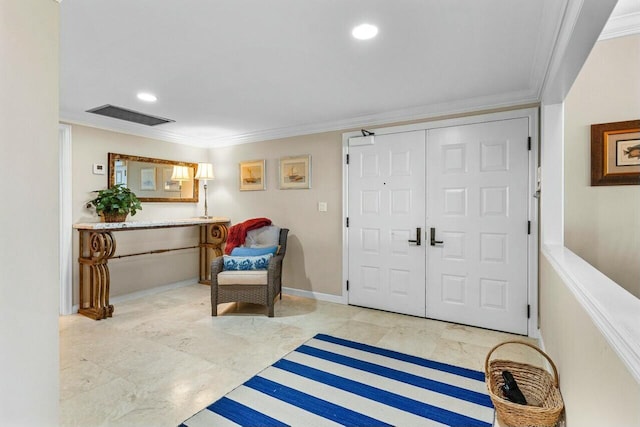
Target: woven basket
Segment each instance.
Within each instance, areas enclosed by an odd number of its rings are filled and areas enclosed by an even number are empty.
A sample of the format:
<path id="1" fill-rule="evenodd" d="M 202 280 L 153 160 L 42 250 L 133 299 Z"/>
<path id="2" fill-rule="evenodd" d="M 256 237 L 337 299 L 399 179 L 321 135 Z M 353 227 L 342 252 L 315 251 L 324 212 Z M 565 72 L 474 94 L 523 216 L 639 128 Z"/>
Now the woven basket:
<path id="1" fill-rule="evenodd" d="M 489 394 L 495 408 L 498 420 L 503 427 L 551 427 L 556 425 L 564 407 L 563 401 L 559 390 L 557 369 L 550 357 L 535 346 L 522 341 L 508 341 L 497 345 L 487 353 L 485 364 L 485 372 L 486 382 Z M 547 370 L 528 364 L 498 359 L 490 361 L 490 357 L 495 350 L 506 344 L 513 344 L 526 346 L 535 350 L 547 360 L 553 371 L 553 377 Z M 505 370 L 510 371 L 527 401 L 527 405 L 516 404 L 504 398 L 500 387 L 505 383 L 501 373 Z"/>
<path id="2" fill-rule="evenodd" d="M 128 215 L 128 213 L 120 214 L 122 213 L 111 213 L 104 212 L 100 213 L 100 215 L 102 222 L 106 222 L 110 223 L 115 222 L 125 222 L 126 218 Z"/>

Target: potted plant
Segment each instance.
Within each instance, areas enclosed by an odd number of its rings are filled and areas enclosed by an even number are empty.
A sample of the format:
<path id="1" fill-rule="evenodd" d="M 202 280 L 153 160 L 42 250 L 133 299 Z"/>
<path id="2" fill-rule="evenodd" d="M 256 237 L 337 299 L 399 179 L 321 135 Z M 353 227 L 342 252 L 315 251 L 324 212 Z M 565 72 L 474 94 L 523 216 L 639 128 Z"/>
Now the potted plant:
<path id="1" fill-rule="evenodd" d="M 88 202 L 88 206 L 93 206 L 104 222 L 124 222 L 128 214 L 135 215 L 137 211 L 142 209 L 140 201 L 130 189 L 120 184 L 119 184 L 103 190 L 95 190 L 98 194 L 96 198 Z"/>

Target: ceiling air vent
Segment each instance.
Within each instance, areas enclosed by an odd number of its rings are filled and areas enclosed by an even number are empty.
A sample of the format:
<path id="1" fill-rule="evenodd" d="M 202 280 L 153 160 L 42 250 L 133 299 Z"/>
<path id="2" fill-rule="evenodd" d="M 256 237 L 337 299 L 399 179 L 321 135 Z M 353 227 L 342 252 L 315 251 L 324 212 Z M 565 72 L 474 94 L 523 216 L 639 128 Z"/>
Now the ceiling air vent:
<path id="1" fill-rule="evenodd" d="M 108 104 L 85 111 L 87 112 L 132 122 L 150 126 L 154 126 L 175 121 L 173 120 L 153 116 L 115 106 Z"/>

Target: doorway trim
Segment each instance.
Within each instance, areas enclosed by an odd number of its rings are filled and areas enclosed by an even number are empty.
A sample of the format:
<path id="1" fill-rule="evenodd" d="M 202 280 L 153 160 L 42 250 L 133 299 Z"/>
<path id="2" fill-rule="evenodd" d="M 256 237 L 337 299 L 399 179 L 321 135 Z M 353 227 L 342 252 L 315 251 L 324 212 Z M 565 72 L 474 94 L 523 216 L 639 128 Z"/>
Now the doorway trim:
<path id="1" fill-rule="evenodd" d="M 531 148 L 529 152 L 528 183 L 529 200 L 528 207 L 528 216 L 531 223 L 531 233 L 528 238 L 528 259 L 527 263 L 528 293 L 528 299 L 530 307 L 530 316 L 528 320 L 528 337 L 539 338 L 538 293 L 538 259 L 539 237 L 539 200 L 536 196 L 536 172 L 539 162 L 539 107 L 532 107 L 492 113 L 480 113 L 473 115 L 448 119 L 439 119 L 412 124 L 366 129 L 379 135 L 440 128 L 519 118 L 528 118 L 529 128 L 529 134 L 531 138 Z M 343 244 L 342 263 L 342 301 L 348 305 L 348 294 L 347 285 L 349 266 L 348 250 L 349 246 L 346 222 L 349 215 L 348 208 L 348 172 L 347 157 L 349 153 L 349 138 L 362 136 L 361 130 L 342 133 L 343 190 L 342 229 Z"/>
<path id="2" fill-rule="evenodd" d="M 73 270 L 72 253 L 73 249 L 72 218 L 72 143 L 71 126 L 66 124 L 59 124 L 59 210 L 60 214 L 59 237 L 59 256 L 60 272 L 59 283 L 60 291 L 59 314 L 64 315 L 72 314 L 73 310 L 72 304 L 73 290 Z"/>

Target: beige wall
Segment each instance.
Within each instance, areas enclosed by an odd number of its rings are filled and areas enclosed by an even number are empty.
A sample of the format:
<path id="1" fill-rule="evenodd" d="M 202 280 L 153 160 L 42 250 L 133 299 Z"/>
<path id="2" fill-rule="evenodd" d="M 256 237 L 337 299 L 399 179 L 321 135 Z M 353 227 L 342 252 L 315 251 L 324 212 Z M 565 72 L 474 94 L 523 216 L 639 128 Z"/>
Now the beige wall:
<path id="1" fill-rule="evenodd" d="M 96 197 L 92 190 L 107 188 L 107 175 L 94 175 L 92 165 L 98 162 L 107 166 L 107 157 L 109 152 L 172 160 L 195 162 L 207 161 L 208 150 L 185 145 L 171 143 L 78 125 L 72 125 L 72 140 L 73 222 L 94 222 L 98 220 L 93 209 L 85 208 L 86 202 Z M 196 248 L 187 250 L 109 260 L 111 279 L 111 296 L 117 296 L 160 286 L 198 278 L 198 254 Z M 114 233 L 117 244 L 117 255 L 143 252 L 153 249 L 185 247 L 197 245 L 198 240 L 197 227 L 144 231 L 123 231 Z M 203 198 L 201 194 L 199 203 L 157 203 L 142 202 L 143 209 L 134 216 L 129 216 L 128 220 L 150 220 L 194 217 L 204 214 Z M 78 269 L 74 264 L 74 304 L 78 304 Z M 73 231 L 74 250 L 73 259 L 78 259 L 78 231 Z"/>
<path id="2" fill-rule="evenodd" d="M 290 229 L 283 281 L 284 286 L 301 290 L 342 297 L 342 133 L 349 130 L 335 131 L 206 150 L 77 125 L 73 125 L 73 223 L 97 221 L 95 214 L 83 206 L 94 196 L 91 190 L 106 188 L 107 175 L 92 175 L 92 163 L 107 163 L 107 152 L 194 162 L 210 160 L 213 164 L 216 180 L 209 182 L 209 215 L 229 217 L 233 224 L 255 217 L 267 216 L 276 224 Z M 111 276 L 111 295 L 115 296 L 191 279 L 196 276 L 197 258 L 194 250 L 115 259 L 109 261 Z M 178 230 L 119 232 L 115 234 L 118 245 L 117 254 L 133 253 L 161 247 L 193 246 L 198 240 L 193 229 Z M 278 190 L 278 162 L 280 157 L 310 154 L 312 158 L 312 188 L 307 190 Z M 143 203 L 143 210 L 130 220 L 191 217 L 204 214 L 202 188 L 200 188 L 200 204 Z M 266 175 L 267 189 L 263 191 L 239 191 L 239 161 L 266 159 Z M 391 126 L 466 116 L 470 114 L 460 114 L 386 125 Z M 74 304 L 78 303 L 78 274 L 75 266 L 74 277 Z M 318 212 L 318 202 L 327 202 L 328 212 Z M 77 231 L 74 236 L 74 260 L 77 256 Z M 481 114 L 509 110 L 495 109 L 476 113 Z M 516 108 L 527 108 L 533 105 L 524 105 Z"/>
<path id="3" fill-rule="evenodd" d="M 254 217 L 266 216 L 279 225 L 291 229 L 284 266 L 283 286 L 292 288 L 341 297 L 344 284 L 342 280 L 342 232 L 344 228 L 342 220 L 342 169 L 344 161 L 342 157 L 342 133 L 355 129 L 342 130 L 212 149 L 210 156 L 214 164 L 216 179 L 211 184 L 209 209 L 214 215 L 229 216 L 233 224 Z M 301 155 L 309 153 L 312 157 L 312 188 L 308 190 L 278 190 L 278 162 L 281 157 Z M 267 191 L 239 191 L 239 161 L 266 159 Z M 375 126 L 376 128 L 447 119 L 468 116 L 473 114 L 458 114 Z M 533 107 L 538 104 L 526 104 L 518 107 L 488 110 L 474 113 L 483 114 Z M 327 202 L 328 212 L 318 212 L 318 202 Z"/>
<path id="4" fill-rule="evenodd" d="M 1 131 L 0 154 L 3 160 L 0 170 L 3 202 L 0 215 L 0 424 L 8 426 L 58 426 L 58 402 L 59 396 L 58 373 L 58 317 L 59 283 L 58 237 L 59 223 L 58 200 L 58 41 L 59 35 L 58 2 L 38 0 L 0 1 L 0 127 Z"/>
<path id="5" fill-rule="evenodd" d="M 590 187 L 590 124 L 640 119 L 640 35 L 597 42 L 564 103 L 565 149 L 564 153 L 565 213 L 564 221 L 566 246 L 629 291 L 640 298 L 640 186 L 616 186 Z M 558 367 L 568 426 L 640 426 L 640 386 L 563 280 L 564 274 L 557 271 L 542 253 L 540 259 L 540 330 L 547 351 Z"/>
<path id="6" fill-rule="evenodd" d="M 540 262 L 540 322 L 546 350 L 558 368 L 560 379 L 560 387 L 566 409 L 567 426 L 583 427 L 620 426 L 640 426 L 640 386 L 633 377 L 571 292 L 545 256 L 541 253 Z"/>
<path id="7" fill-rule="evenodd" d="M 589 57 L 565 101 L 565 245 L 578 255 L 636 296 L 640 298 L 640 209 L 640 185 L 590 187 L 590 125 L 595 124 L 640 119 L 640 38 L 640 34 L 598 42 Z"/>
<path id="8" fill-rule="evenodd" d="M 283 286 L 325 294 L 342 295 L 342 207 L 341 132 L 324 133 L 228 147 L 212 149 L 211 153 L 216 179 L 210 184 L 209 213 L 218 216 L 229 216 L 233 224 L 254 217 L 268 217 L 277 225 L 290 229 L 287 253 L 284 264 Z M 278 189 L 278 173 L 279 157 L 311 154 L 312 174 L 311 189 L 285 190 Z M 266 191 L 239 191 L 239 161 L 266 159 Z M 318 212 L 318 202 L 327 202 L 328 212 Z"/>

